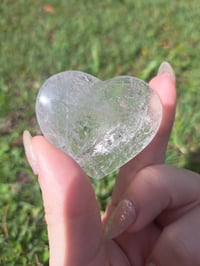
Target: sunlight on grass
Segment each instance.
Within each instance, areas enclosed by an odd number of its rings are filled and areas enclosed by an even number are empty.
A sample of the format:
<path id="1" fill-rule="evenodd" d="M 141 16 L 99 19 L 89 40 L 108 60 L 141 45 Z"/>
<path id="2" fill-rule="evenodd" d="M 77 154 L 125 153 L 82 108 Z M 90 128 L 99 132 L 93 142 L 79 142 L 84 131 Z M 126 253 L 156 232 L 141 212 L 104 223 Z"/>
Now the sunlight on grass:
<path id="1" fill-rule="evenodd" d="M 176 120 L 167 153 L 167 162 L 178 166 L 200 171 L 200 154 L 199 131 L 200 120 L 199 105 L 200 100 L 199 79 L 200 61 L 198 57 L 200 53 L 200 39 L 199 28 L 200 6 L 199 0 L 183 1 L 152 0 L 148 2 L 144 0 L 137 1 L 127 0 L 84 1 L 78 0 L 60 1 L 50 0 L 46 2 L 25 0 L 14 1 L 10 0 L 2 0 L 0 7 L 0 53 L 0 160 L 1 164 L 0 171 L 1 184 L 0 189 L 0 265 L 48 265 L 48 248 L 39 188 L 27 164 L 21 142 L 21 136 L 24 129 L 29 129 L 32 134 L 38 134 L 39 130 L 35 118 L 34 107 L 36 95 L 41 84 L 51 75 L 58 72 L 71 69 L 84 71 L 97 76 L 102 79 L 108 79 L 118 75 L 131 75 L 139 77 L 148 81 L 157 71 L 158 67 L 162 61 L 167 60 L 173 65 L 177 74 L 178 102 Z M 114 178 L 110 177 L 97 182 L 93 181 L 97 197 L 102 210 L 108 202 L 111 190 L 114 183 Z"/>

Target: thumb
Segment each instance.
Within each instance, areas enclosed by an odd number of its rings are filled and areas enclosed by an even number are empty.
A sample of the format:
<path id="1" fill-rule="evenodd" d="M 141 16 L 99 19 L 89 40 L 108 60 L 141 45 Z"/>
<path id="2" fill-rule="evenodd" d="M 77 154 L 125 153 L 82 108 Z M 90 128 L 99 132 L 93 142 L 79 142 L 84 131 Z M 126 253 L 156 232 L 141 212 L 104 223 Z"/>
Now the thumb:
<path id="1" fill-rule="evenodd" d="M 75 161 L 48 142 L 45 138 L 40 136 L 32 138 L 27 131 L 24 134 L 24 144 L 27 157 L 30 163 L 39 177 L 39 183 L 41 188 L 47 226 L 50 250 L 50 265 L 88 265 L 95 258 L 100 259 L 96 254 L 101 254 L 100 243 L 102 236 L 102 229 L 100 216 L 94 193 L 91 185 L 86 175 Z"/>

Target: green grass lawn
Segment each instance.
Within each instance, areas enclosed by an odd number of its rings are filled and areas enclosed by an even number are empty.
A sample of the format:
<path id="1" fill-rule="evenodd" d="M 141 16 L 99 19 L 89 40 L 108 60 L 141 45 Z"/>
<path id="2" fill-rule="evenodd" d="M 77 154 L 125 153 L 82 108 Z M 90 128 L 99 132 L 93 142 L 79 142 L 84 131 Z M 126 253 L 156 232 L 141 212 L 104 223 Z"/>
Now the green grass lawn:
<path id="1" fill-rule="evenodd" d="M 23 129 L 29 129 L 33 135 L 40 133 L 35 117 L 34 105 L 38 90 L 43 82 L 52 74 L 65 70 L 80 70 L 105 79 L 120 75 L 133 75 L 148 81 L 156 72 L 161 62 L 166 60 L 172 63 L 177 75 L 178 106 L 176 118 L 167 153 L 167 162 L 182 167 L 186 167 L 200 172 L 200 114 L 199 110 L 200 102 L 200 35 L 199 28 L 200 6 L 199 0 L 184 1 L 154 0 L 101 0 L 86 1 L 78 0 L 50 0 L 45 2 L 25 0 L 2 0 L 0 6 L 0 181 L 0 265 L 48 265 L 48 249 L 47 238 L 40 193 L 37 183 L 26 161 L 21 140 Z M 94 182 L 96 193 L 102 207 L 107 203 L 113 182 L 112 177 Z"/>

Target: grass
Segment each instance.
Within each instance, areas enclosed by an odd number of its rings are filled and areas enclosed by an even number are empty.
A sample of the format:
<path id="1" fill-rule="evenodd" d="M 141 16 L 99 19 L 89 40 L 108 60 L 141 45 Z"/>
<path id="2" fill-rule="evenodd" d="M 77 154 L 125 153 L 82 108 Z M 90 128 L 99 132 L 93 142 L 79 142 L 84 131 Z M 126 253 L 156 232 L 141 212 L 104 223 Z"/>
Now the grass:
<path id="1" fill-rule="evenodd" d="M 164 60 L 170 61 L 177 73 L 178 104 L 176 118 L 167 153 L 167 162 L 178 166 L 200 171 L 200 150 L 199 135 L 200 115 L 199 108 L 200 98 L 199 81 L 200 62 L 199 58 L 200 50 L 199 18 L 200 14 L 200 4 L 198 0 L 182 1 L 152 0 L 147 1 L 117 0 L 92 1 L 70 0 L 51 0 L 47 2 L 24 0 L 2 0 L 0 7 L 0 49 L 1 53 L 0 60 L 0 165 L 0 265 L 48 265 L 48 246 L 40 193 L 37 183 L 26 161 L 21 141 L 21 136 L 24 129 L 29 129 L 33 135 L 39 133 L 34 111 L 35 98 L 39 88 L 46 79 L 53 74 L 68 69 L 81 70 L 105 79 L 124 74 L 136 76 L 147 81 L 155 74 L 160 63 Z M 113 183 L 113 178 L 108 178 L 94 183 L 101 207 L 108 201 L 110 189 Z"/>

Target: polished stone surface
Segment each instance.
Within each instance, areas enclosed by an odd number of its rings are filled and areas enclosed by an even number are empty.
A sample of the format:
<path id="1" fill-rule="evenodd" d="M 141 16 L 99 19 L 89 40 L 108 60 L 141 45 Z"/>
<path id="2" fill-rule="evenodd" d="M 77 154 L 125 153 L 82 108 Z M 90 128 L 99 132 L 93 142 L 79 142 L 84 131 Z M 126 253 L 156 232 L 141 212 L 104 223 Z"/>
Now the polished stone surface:
<path id="1" fill-rule="evenodd" d="M 151 141 L 155 135 L 159 127 L 162 116 L 162 107 L 159 98 L 147 84 L 141 80 L 130 76 L 119 76 L 106 81 L 101 81 L 91 75 L 78 71 L 67 71 L 54 75 L 45 82 L 39 91 L 36 102 L 36 112 L 37 118 L 41 131 L 48 140 L 76 160 L 90 177 L 101 178 L 122 166 L 145 148 Z"/>

